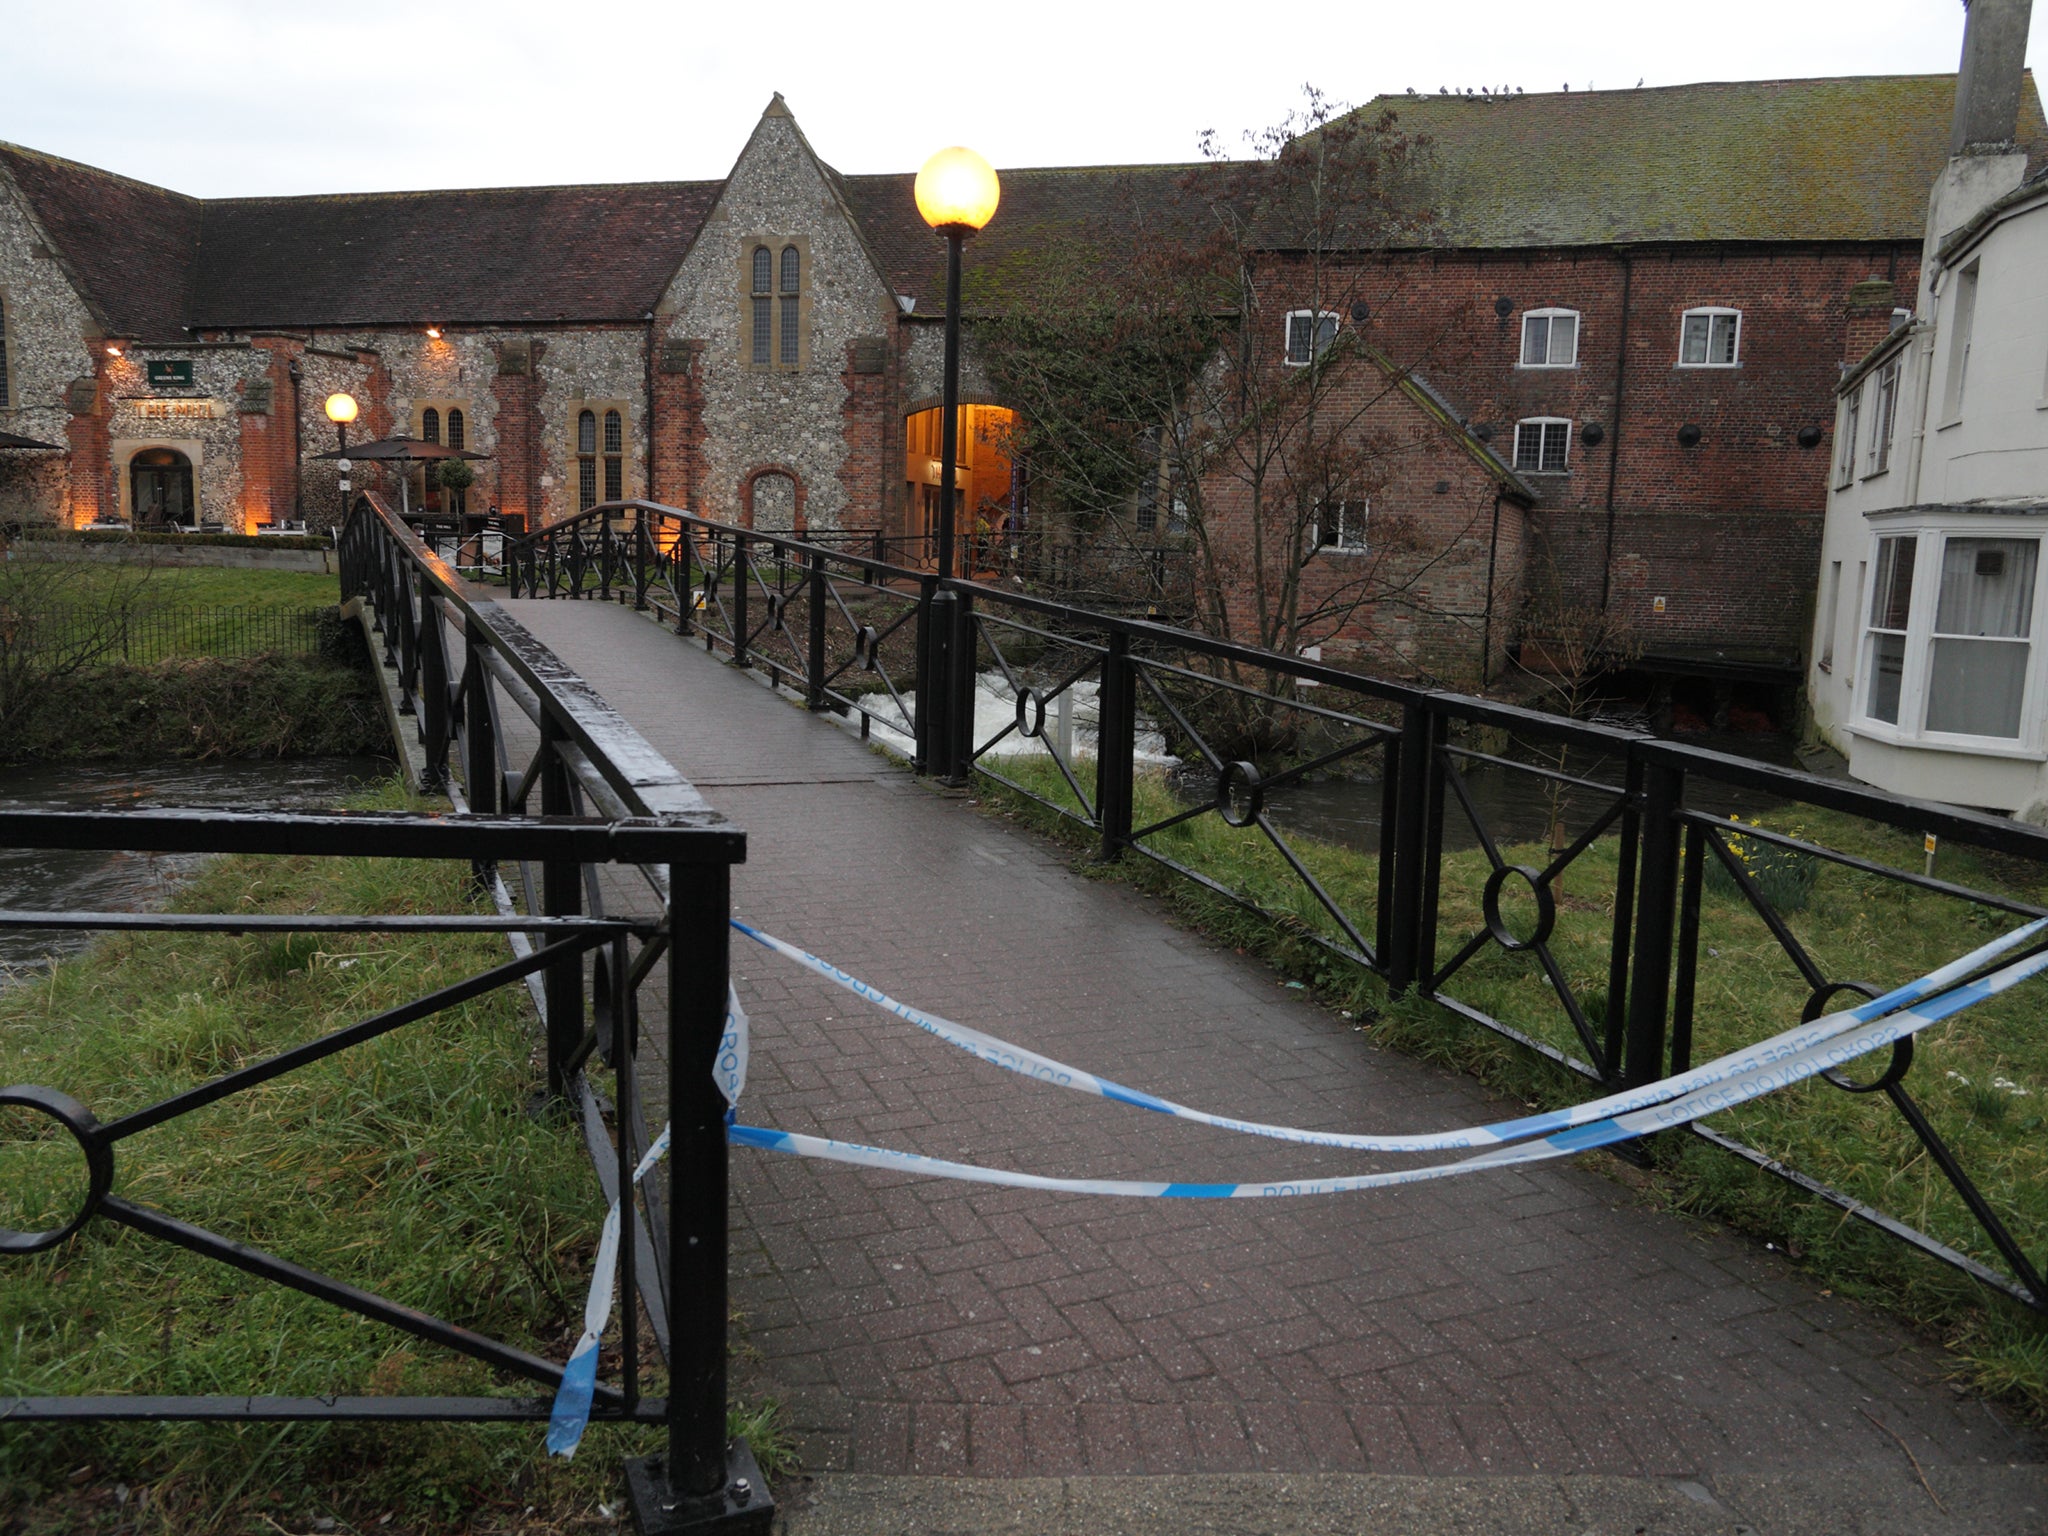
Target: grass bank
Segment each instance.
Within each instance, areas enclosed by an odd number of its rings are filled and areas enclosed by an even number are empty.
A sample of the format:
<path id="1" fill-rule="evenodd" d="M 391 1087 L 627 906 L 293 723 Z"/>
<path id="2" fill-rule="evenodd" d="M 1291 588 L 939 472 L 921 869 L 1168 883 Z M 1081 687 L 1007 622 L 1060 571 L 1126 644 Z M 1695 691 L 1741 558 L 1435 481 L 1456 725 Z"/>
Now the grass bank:
<path id="1" fill-rule="evenodd" d="M 115 1192 L 558 1360 L 574 1345 L 602 1208 L 581 1139 L 564 1117 L 531 1112 L 544 1078 L 524 989 L 511 987 L 141 1134 L 119 1148 Z M 27 1536 L 77 1532 L 276 1533 L 325 1520 L 372 1531 L 616 1529 L 597 1510 L 613 1493 L 619 1455 L 659 1448 L 657 1432 L 597 1426 L 569 1466 L 543 1456 L 540 1426 L 181 1425 L 61 1427 L 0 1424 L 0 1529 Z M 102 1120 L 502 961 L 500 937 L 133 935 L 106 938 L 87 954 L 0 990 L 0 1081 L 55 1085 L 87 1102 Z M 41 1256 L 0 1258 L 0 1393 L 533 1393 L 475 1363 L 102 1221 Z M 239 857 L 216 860 L 173 901 L 178 910 L 444 912 L 470 910 L 466 865 L 419 861 Z M 23 1139 L 37 1122 L 0 1122 L 0 1222 L 24 1230 L 60 1223 L 72 1185 L 63 1143 Z M 746 1421 L 775 1454 L 775 1409 L 756 1405 Z M 392 809 L 407 803 L 395 786 L 362 803 Z"/>
<path id="2" fill-rule="evenodd" d="M 392 746 L 372 679 L 364 669 L 319 655 L 268 655 L 235 660 L 189 658 L 138 666 L 85 668 L 31 699 L 12 725 L 0 756 L 9 761 L 128 761 L 336 755 L 390 755 Z"/>
<path id="3" fill-rule="evenodd" d="M 1588 1084 L 1429 1003 L 1389 1000 L 1379 979 L 1314 942 L 1341 939 L 1341 930 L 1256 828 L 1235 829 L 1204 815 L 1148 840 L 1154 848 L 1254 901 L 1270 916 L 1251 913 L 1138 855 L 1119 860 L 1113 875 L 1162 896 L 1192 923 L 1313 986 L 1327 1003 L 1367 1018 L 1381 1042 L 1467 1070 L 1526 1104 L 1554 1107 L 1592 1096 Z M 1876 1301 L 1939 1333 L 1974 1382 L 2048 1418 L 2048 1326 L 1973 1282 L 1691 1136 L 1672 1134 L 1656 1146 L 1655 1196 L 1675 1207 L 1724 1219 L 1786 1250 L 1829 1287 Z M 2048 1035 L 2038 983 L 1964 1013 L 1920 1037 L 1907 1089 L 2029 1253 L 2048 1254 Z M 1996 1270 L 2001 1262 L 1957 1194 L 1883 1095 L 1852 1095 L 1812 1082 L 1711 1119 L 1710 1126 L 1903 1219 Z M 1828 976 L 1891 987 L 1967 951 L 2018 921 L 1983 905 L 1914 890 L 1878 876 L 1818 863 L 1788 873 L 1803 905 L 1784 918 Z M 1707 880 L 1703 900 L 1693 1059 L 1702 1060 L 1795 1024 L 1809 990 L 1761 919 L 1725 880 Z M 1599 839 L 1566 873 L 1550 947 L 1568 986 L 1597 1027 L 1604 1020 L 1617 840 Z M 1584 1055 L 1551 983 L 1532 956 L 1489 947 L 1444 985 L 1443 991 L 1561 1050 Z M 1805 808 L 1768 821 L 1773 829 L 1899 868 L 1920 867 L 1918 836 Z M 1299 857 L 1370 939 L 1377 898 L 1377 858 L 1308 837 L 1289 837 Z M 1480 896 L 1490 866 L 1480 852 L 1445 855 L 1437 948 L 1440 965 L 1481 927 Z M 1958 849 L 1942 852 L 1941 877 L 1983 891 L 2048 904 L 2048 870 Z M 1039 805 L 983 779 L 993 804 L 1080 847 L 1093 847 L 1093 837 Z M 1001 771 L 1056 804 L 1074 806 L 1071 792 L 1046 758 L 1003 760 Z M 1181 808 L 1156 774 L 1137 783 L 1138 826 Z M 1506 847 L 1507 861 L 1542 868 L 1546 848 Z M 1590 798 L 1566 815 L 1574 835 L 1597 811 Z M 1508 916 L 1526 934 L 1531 911 Z M 1881 1059 L 1854 1074 L 1867 1080 L 1882 1068 Z"/>

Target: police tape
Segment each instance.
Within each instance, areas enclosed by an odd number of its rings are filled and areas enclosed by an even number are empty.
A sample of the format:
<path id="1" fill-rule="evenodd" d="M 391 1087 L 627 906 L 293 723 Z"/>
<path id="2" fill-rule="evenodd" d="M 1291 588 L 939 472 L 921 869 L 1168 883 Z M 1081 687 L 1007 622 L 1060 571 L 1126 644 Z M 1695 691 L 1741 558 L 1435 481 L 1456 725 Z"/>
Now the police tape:
<path id="1" fill-rule="evenodd" d="M 623 1225 L 622 1198 L 614 1197 L 603 1224 L 585 1309 L 583 1332 L 565 1367 L 551 1412 L 546 1444 L 550 1453 L 572 1458 L 586 1429 L 594 1395 L 600 1340 L 609 1322 Z M 728 1104 L 728 1124 L 743 1091 L 749 1054 L 749 1022 L 735 991 L 728 986 L 726 1026 L 713 1067 L 713 1077 Z M 667 1124 L 632 1171 L 630 1183 L 635 1188 L 669 1149 L 672 1129 Z"/>
<path id="2" fill-rule="evenodd" d="M 1725 1082 L 1823 1044 L 1849 1030 L 1937 993 L 1985 963 L 2048 930 L 2048 919 L 2037 920 L 1995 939 L 1964 956 L 1868 1002 L 1827 1015 L 1735 1051 L 1670 1078 L 1568 1108 L 1486 1125 L 1422 1134 L 1362 1134 L 1315 1131 L 1217 1115 L 1149 1094 L 905 1003 L 791 943 L 733 919 L 732 926 L 746 936 L 919 1029 L 1003 1069 L 1036 1080 L 1216 1128 L 1305 1145 L 1369 1152 L 1427 1152 L 1507 1144 L 1628 1114 Z"/>
<path id="3" fill-rule="evenodd" d="M 1228 1199 L 1288 1197 L 1344 1193 L 1397 1186 L 1562 1157 L 1687 1123 L 1803 1081 L 1924 1029 L 2048 969 L 2048 951 L 2043 951 L 1933 998 L 1706 1087 L 1633 1112 L 1615 1115 L 1451 1162 L 1357 1175 L 1227 1183 L 1067 1178 L 1030 1174 L 802 1134 L 736 1124 L 727 1127 L 730 1142 L 770 1151 L 932 1177 L 1075 1194 L 1169 1198 Z"/>

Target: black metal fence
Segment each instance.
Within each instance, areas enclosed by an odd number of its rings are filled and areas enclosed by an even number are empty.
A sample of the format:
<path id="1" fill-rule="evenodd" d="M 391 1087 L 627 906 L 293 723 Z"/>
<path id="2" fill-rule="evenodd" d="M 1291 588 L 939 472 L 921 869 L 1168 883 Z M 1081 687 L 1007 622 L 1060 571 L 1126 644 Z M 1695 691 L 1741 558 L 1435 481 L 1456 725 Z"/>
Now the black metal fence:
<path id="1" fill-rule="evenodd" d="M 30 848 L 74 847 L 462 859 L 497 913 L 394 917 L 0 913 L 6 927 L 505 934 L 511 958 L 480 974 L 102 1125 L 60 1085 L 0 1090 L 0 1102 L 56 1120 L 84 1150 L 90 1184 L 78 1215 L 61 1231 L 0 1234 L 0 1256 L 52 1247 L 91 1219 L 108 1219 L 486 1362 L 509 1376 L 553 1390 L 564 1366 L 128 1200 L 114 1192 L 124 1138 L 507 985 L 525 985 L 543 1024 L 548 1085 L 574 1115 L 605 1199 L 625 1193 L 619 1331 L 604 1344 L 615 1371 L 597 1386 L 591 1419 L 665 1426 L 666 1453 L 627 1463 L 629 1491 L 641 1529 L 767 1529 L 773 1510 L 745 1445 L 726 1441 L 727 1202 L 724 1103 L 709 1073 L 727 1023 L 730 866 L 744 858 L 744 841 L 654 749 L 496 604 L 482 599 L 375 495 L 358 495 L 341 536 L 344 592 L 369 599 L 387 664 L 395 667 L 425 754 L 427 780 L 447 788 L 457 814 L 304 816 L 161 811 L 0 814 L 0 844 Z M 0 1419 L 547 1420 L 549 1397 L 239 1396 L 0 1398 Z M 673 1129 L 666 1191 L 630 1174 L 652 1142 L 641 1063 L 650 1060 Z M 604 891 L 624 879 L 650 892 L 649 917 L 607 916 Z M 644 1340 L 668 1366 L 666 1396 L 645 1393 Z M 642 1040 L 643 1011 L 658 1022 Z"/>
<path id="2" fill-rule="evenodd" d="M 544 530 L 506 557 L 514 594 L 625 600 L 826 710 L 900 736 L 918 770 L 958 783 L 985 776 L 1087 830 L 1106 859 L 1135 855 L 1276 922 L 1336 967 L 1358 966 L 1588 1083 L 1644 1085 L 1721 1051 L 1876 991 L 1882 967 L 1906 964 L 1910 944 L 1848 949 L 1796 898 L 1822 868 L 1874 901 L 1928 900 L 1985 923 L 2041 915 L 2048 835 L 2030 826 L 1485 699 L 1412 688 L 1033 595 L 717 523 L 648 503 L 619 503 Z M 1925 1101 L 1959 1073 L 1920 1073 L 1909 1044 L 1869 1083 L 1834 1074 L 1791 1108 L 1877 1149 L 1826 1178 L 1799 1166 L 1755 1118 L 1692 1127 L 1693 1134 L 2044 1314 L 2048 1290 L 2013 1217 L 1970 1176 L 1966 1134 L 1943 1132 Z M 1910 867 L 1925 837 L 1976 866 L 1974 886 Z M 1912 1221 L 1882 1199 L 1910 1164 L 1923 1181 Z M 1765 974 L 1783 981 L 1759 1007 L 1722 1006 L 1720 996 Z M 1721 946 L 1745 957 L 1741 977 L 1722 965 Z M 1768 826 L 1728 816 L 1773 806 Z M 2009 1027 L 2037 1028 L 2023 1000 Z"/>
<path id="3" fill-rule="evenodd" d="M 246 659 L 264 654 L 314 654 L 320 647 L 322 608 L 284 609 L 264 606 L 182 605 L 173 607 L 105 608 L 79 604 L 39 608 L 32 613 L 0 613 L 0 648 L 23 655 L 61 653 L 104 664 L 145 664 L 183 658 Z"/>

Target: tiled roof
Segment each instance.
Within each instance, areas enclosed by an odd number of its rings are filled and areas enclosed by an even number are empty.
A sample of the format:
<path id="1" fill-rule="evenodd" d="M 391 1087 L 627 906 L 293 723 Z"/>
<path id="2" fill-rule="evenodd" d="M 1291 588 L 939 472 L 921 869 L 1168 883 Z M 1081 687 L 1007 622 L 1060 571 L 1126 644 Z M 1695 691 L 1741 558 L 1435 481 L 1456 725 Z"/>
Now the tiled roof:
<path id="1" fill-rule="evenodd" d="M 33 151 L 0 145 L 0 164 L 10 171 L 109 332 L 153 339 L 179 338 L 185 330 L 423 322 L 635 320 L 652 310 L 723 183 L 711 182 L 535 188 L 202 201 Z"/>
<path id="2" fill-rule="evenodd" d="M 0 166 L 10 173 L 103 326 L 110 334 L 157 337 L 179 336 L 203 206 L 199 200 L 31 150 L 0 144 Z"/>
<path id="3" fill-rule="evenodd" d="M 1819 241 L 1918 240 L 1923 230 L 1930 188 L 1947 158 L 1956 76 L 1941 74 L 1702 84 L 1635 90 L 1530 94 L 1504 97 L 1384 96 L 1365 104 L 1360 113 L 1395 112 L 1399 130 L 1429 138 L 1428 196 L 1438 213 L 1431 242 L 1470 249 L 1674 241 Z M 2037 159 L 2048 152 L 2048 130 L 2030 72 L 2023 95 L 2020 139 Z"/>
<path id="4" fill-rule="evenodd" d="M 188 320 L 196 328 L 425 322 L 532 322 L 637 319 L 653 309 L 714 200 L 721 183 L 699 182 L 224 200 L 206 203 Z"/>

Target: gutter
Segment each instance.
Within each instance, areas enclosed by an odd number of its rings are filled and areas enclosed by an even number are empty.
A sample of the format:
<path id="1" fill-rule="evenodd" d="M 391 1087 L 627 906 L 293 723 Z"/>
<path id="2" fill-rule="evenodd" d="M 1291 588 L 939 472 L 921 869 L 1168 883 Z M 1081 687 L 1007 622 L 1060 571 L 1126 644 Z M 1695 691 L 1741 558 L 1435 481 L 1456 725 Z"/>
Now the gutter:
<path id="1" fill-rule="evenodd" d="M 1605 498 L 1605 529 L 1603 559 L 1601 610 L 1603 616 L 1610 611 L 1612 567 L 1616 528 L 1616 496 L 1619 461 L 1623 439 L 1622 426 L 1624 393 L 1632 291 L 1632 260 L 1625 249 L 1617 248 L 1616 255 L 1622 265 L 1623 275 L 1618 350 L 1614 381 L 1614 408 L 1609 450 L 1609 466 Z"/>

